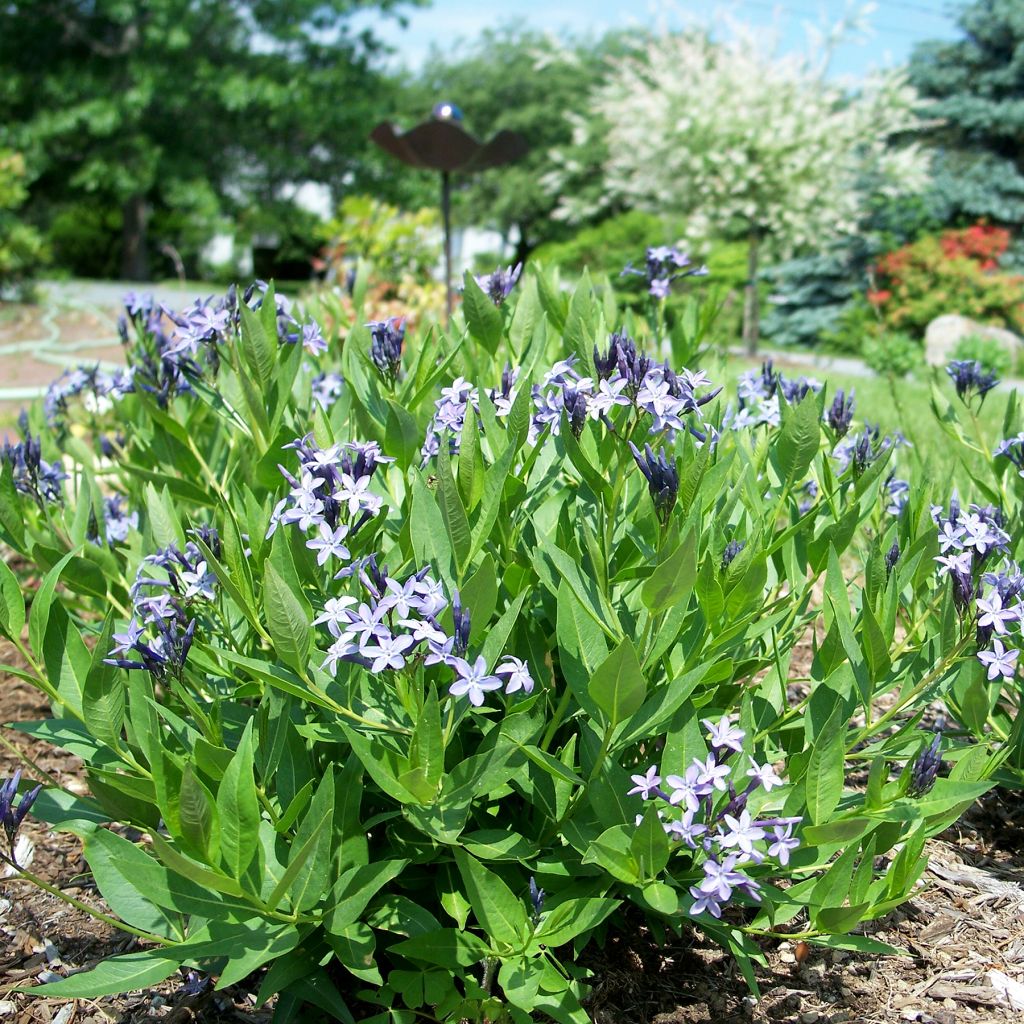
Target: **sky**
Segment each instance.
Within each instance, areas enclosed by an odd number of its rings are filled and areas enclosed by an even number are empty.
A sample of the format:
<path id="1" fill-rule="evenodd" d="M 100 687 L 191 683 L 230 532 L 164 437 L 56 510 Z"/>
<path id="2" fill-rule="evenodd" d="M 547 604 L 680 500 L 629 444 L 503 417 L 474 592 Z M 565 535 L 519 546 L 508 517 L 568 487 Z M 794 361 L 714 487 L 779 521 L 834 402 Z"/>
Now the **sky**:
<path id="1" fill-rule="evenodd" d="M 458 38 L 472 38 L 485 28 L 515 22 L 543 31 L 601 34 L 611 28 L 661 26 L 679 28 L 693 22 L 721 25 L 729 17 L 775 32 L 780 52 L 805 50 L 807 24 L 819 28 L 835 25 L 852 6 L 862 10 L 866 4 L 851 5 L 844 0 L 737 0 L 723 3 L 707 3 L 696 0 L 672 3 L 631 0 L 433 0 L 429 7 L 404 10 L 408 25 L 404 29 L 392 19 L 369 14 L 360 15 L 356 25 L 371 27 L 397 52 L 389 61 L 415 71 L 435 44 L 448 51 Z M 829 71 L 833 76 L 860 78 L 872 69 L 904 63 L 915 43 L 929 39 L 952 39 L 958 36 L 948 0 L 879 0 L 865 18 L 870 31 L 856 34 L 837 48 Z"/>

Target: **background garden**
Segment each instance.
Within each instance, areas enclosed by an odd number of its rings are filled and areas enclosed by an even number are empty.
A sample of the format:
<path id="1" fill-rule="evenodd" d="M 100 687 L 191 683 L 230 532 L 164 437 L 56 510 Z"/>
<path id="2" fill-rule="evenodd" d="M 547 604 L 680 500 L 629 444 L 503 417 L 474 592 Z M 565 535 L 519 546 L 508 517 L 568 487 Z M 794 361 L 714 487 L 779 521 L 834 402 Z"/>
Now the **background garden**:
<path id="1" fill-rule="evenodd" d="M 1024 721 L 1018 661 L 1024 628 L 1024 417 L 1017 391 L 1024 298 L 1024 8 L 1009 0 L 963 4 L 946 39 L 916 44 L 906 67 L 842 79 L 831 65 L 867 16 L 855 11 L 796 50 L 729 16 L 700 27 L 553 36 L 508 23 L 399 71 L 385 40 L 397 5 L 312 2 L 45 2 L 0 6 L 5 121 L 0 126 L 0 844 L 0 1017 L 28 1021 L 624 1022 L 1013 1021 L 1024 1008 Z M 406 168 L 368 140 L 380 121 L 405 129 L 422 120 L 457 140 L 519 131 L 531 148 L 505 167 L 454 175 L 455 310 L 446 316 L 437 173 Z"/>

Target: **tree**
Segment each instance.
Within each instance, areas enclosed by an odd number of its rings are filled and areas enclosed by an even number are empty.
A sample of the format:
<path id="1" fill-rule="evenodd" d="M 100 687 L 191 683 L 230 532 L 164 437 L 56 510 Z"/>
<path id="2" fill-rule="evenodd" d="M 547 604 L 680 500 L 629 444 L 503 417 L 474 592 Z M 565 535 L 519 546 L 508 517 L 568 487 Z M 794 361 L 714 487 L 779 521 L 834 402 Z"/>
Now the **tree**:
<path id="1" fill-rule="evenodd" d="M 855 230 L 867 199 L 855 186 L 870 173 L 892 192 L 922 187 L 925 179 L 920 154 L 912 147 L 890 148 L 889 139 L 916 126 L 913 93 L 899 76 L 888 75 L 870 80 L 853 96 L 824 78 L 825 62 L 808 56 L 775 57 L 750 35 L 739 31 L 725 43 L 714 42 L 703 33 L 667 34 L 651 41 L 634 56 L 619 63 L 606 82 L 595 91 L 590 108 L 590 135 L 599 134 L 605 145 L 600 203 L 624 202 L 647 210 L 686 217 L 690 242 L 711 236 L 745 239 L 749 249 L 743 337 L 750 351 L 756 351 L 759 330 L 758 269 L 763 252 L 778 256 Z M 564 215 L 576 217 L 581 204 L 555 179 Z M 580 213 L 593 216 L 595 195 L 592 190 Z"/>
<path id="2" fill-rule="evenodd" d="M 957 21 L 965 37 L 953 42 L 927 42 L 915 48 L 909 66 L 910 81 L 930 102 L 923 112 L 932 126 L 930 134 L 935 145 L 935 192 L 948 220 L 967 221 L 985 217 L 1004 224 L 1024 223 L 1024 7 L 1019 0 L 976 0 L 962 9 Z"/>
<path id="3" fill-rule="evenodd" d="M 22 155 L 8 150 L 0 149 L 0 299 L 10 294 L 16 295 L 23 290 L 30 277 L 43 260 L 44 254 L 42 242 L 37 232 L 22 220 L 18 212 L 27 197 L 25 164 Z"/>
<path id="4" fill-rule="evenodd" d="M 336 186 L 379 179 L 383 167 L 365 140 L 376 110 L 388 102 L 388 84 L 371 66 L 373 39 L 350 34 L 346 16 L 359 7 L 393 8 L 398 0 L 9 0 L 0 5 L 0 108 L 5 112 L 0 141 L 24 151 L 36 176 L 31 196 L 38 209 L 85 196 L 95 204 L 119 206 L 123 223 L 122 272 L 131 279 L 148 277 L 147 225 L 156 211 L 191 211 L 208 222 L 211 210 L 235 211 L 255 203 L 276 200 L 285 185 L 310 180 Z"/>
<path id="5" fill-rule="evenodd" d="M 485 30 L 474 44 L 459 43 L 446 53 L 434 50 L 421 73 L 408 84 L 403 121 L 421 118 L 439 99 L 451 100 L 463 110 L 467 129 L 484 138 L 501 129 L 520 131 L 532 147 L 526 157 L 514 164 L 481 173 L 461 182 L 457 198 L 464 221 L 493 227 L 507 238 L 516 235 L 516 261 L 523 261 L 538 245 L 567 234 L 551 216 L 559 198 L 543 185 L 542 178 L 551 168 L 551 148 L 568 144 L 573 133 L 565 112 L 583 109 L 587 94 L 607 76 L 610 58 L 626 51 L 624 35 L 612 33 L 597 41 L 579 39 L 562 42 L 536 32 L 512 26 Z"/>

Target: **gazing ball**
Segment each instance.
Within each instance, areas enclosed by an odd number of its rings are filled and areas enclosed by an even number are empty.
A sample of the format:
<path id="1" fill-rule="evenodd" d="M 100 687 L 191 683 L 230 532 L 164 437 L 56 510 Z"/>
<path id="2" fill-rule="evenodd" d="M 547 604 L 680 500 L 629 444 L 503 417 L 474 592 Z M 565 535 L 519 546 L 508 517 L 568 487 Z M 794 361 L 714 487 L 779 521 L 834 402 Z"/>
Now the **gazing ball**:
<path id="1" fill-rule="evenodd" d="M 461 110 L 455 105 L 447 101 L 443 101 L 436 104 L 433 108 L 432 115 L 434 119 L 444 121 L 453 121 L 460 122 L 464 119 Z"/>

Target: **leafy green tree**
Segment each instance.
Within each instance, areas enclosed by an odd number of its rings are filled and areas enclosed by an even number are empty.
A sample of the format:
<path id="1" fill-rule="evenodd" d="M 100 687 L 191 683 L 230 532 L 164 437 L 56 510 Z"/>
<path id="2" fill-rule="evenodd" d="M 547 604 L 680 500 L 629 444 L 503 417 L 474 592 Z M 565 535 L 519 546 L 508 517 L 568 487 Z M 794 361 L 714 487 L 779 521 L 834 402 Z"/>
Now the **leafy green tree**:
<path id="1" fill-rule="evenodd" d="M 378 108 L 388 103 L 389 82 L 371 66 L 374 42 L 367 34 L 353 34 L 346 16 L 361 8 L 393 9 L 399 0 L 9 0 L 0 6 L 0 108 L 5 112 L 0 141 L 23 150 L 37 177 L 31 194 L 40 209 L 87 196 L 94 204 L 121 209 L 123 226 L 121 272 L 132 279 L 148 277 L 147 225 L 163 212 L 189 211 L 209 224 L 211 209 L 231 212 L 278 197 L 285 184 L 310 180 L 334 185 L 375 182 L 384 176 L 383 162 L 372 152 L 365 136 Z"/>
<path id="2" fill-rule="evenodd" d="M 574 131 L 566 113 L 584 110 L 588 93 L 605 79 L 612 59 L 626 50 L 625 36 L 613 32 L 598 40 L 575 39 L 564 43 L 542 34 L 510 25 L 485 31 L 474 43 L 459 42 L 447 52 L 433 51 L 420 75 L 409 82 L 402 119 L 410 124 L 426 114 L 439 99 L 450 100 L 462 109 L 467 129 L 480 137 L 489 137 L 502 128 L 521 132 L 529 142 L 530 152 L 516 164 L 484 172 L 459 182 L 459 213 L 464 222 L 492 227 L 516 242 L 516 260 L 524 260 L 539 244 L 566 236 L 567 228 L 551 217 L 558 199 L 542 181 L 552 167 L 552 148 L 569 144 Z M 423 195 L 426 201 L 435 201 L 432 194 Z"/>
<path id="3" fill-rule="evenodd" d="M 33 227 L 23 221 L 17 212 L 27 198 L 25 162 L 22 155 L 8 150 L 0 149 L 0 298 L 23 287 L 44 257 L 42 241 Z"/>
<path id="4" fill-rule="evenodd" d="M 1006 224 L 1020 224 L 1024 218 L 1024 8 L 1020 0 L 976 0 L 961 9 L 958 22 L 964 37 L 952 42 L 934 41 L 917 46 L 909 65 L 910 80 L 922 96 L 931 100 L 922 113 L 932 126 L 930 133 L 935 144 L 935 198 L 947 220 L 968 220 L 984 217 Z"/>
<path id="5" fill-rule="evenodd" d="M 819 53 L 778 57 L 750 32 L 737 31 L 733 38 L 718 43 L 702 33 L 664 34 L 621 62 L 593 95 L 588 133 L 603 140 L 607 154 L 602 170 L 603 202 L 618 202 L 686 219 L 690 240 L 719 237 L 747 240 L 749 254 L 743 337 L 751 353 L 756 350 L 759 332 L 759 296 L 756 282 L 762 253 L 782 255 L 856 229 L 869 198 L 856 187 L 868 172 L 885 180 L 889 195 L 919 187 L 925 178 L 913 148 L 890 149 L 889 139 L 914 128 L 913 95 L 899 76 L 881 76 L 866 83 L 854 97 L 824 78 L 825 61 Z M 593 215 L 594 194 L 583 196 L 555 180 L 563 212 L 571 217 Z"/>

